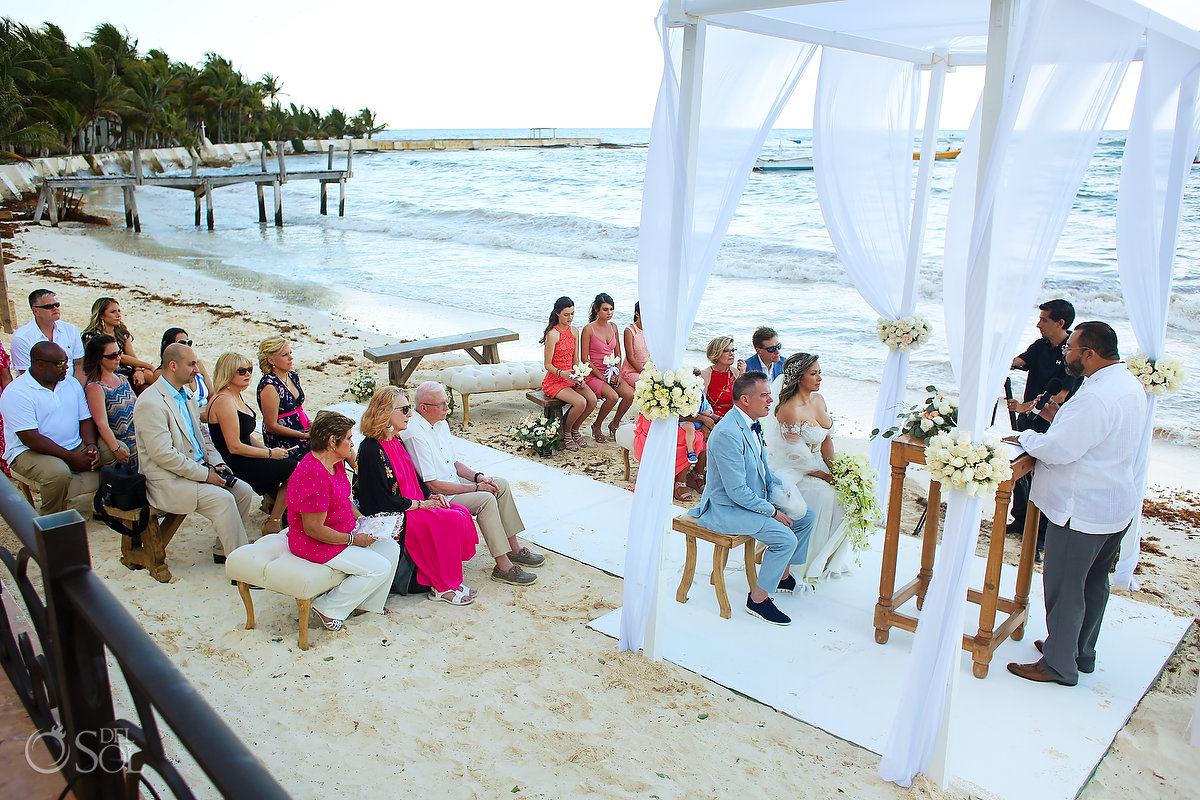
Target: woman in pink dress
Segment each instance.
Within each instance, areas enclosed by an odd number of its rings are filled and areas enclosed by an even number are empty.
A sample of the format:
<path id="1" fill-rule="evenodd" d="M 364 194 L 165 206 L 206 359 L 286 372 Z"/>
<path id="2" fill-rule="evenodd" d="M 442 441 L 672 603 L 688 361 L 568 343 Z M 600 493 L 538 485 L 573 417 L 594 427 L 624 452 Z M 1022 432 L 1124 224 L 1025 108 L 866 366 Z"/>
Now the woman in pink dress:
<path id="1" fill-rule="evenodd" d="M 566 450 L 575 451 L 590 444 L 580 435 L 580 426 L 596 407 L 597 401 L 595 393 L 582 381 L 572 377 L 572 369 L 581 364 L 578 334 L 571 326 L 574 315 L 574 302 L 568 297 L 564 296 L 557 299 L 541 341 L 544 345 L 544 363 L 546 375 L 542 383 L 542 390 L 549 397 L 559 399 L 571 406 L 565 417 L 563 434 Z"/>
<path id="2" fill-rule="evenodd" d="M 611 322 L 615 307 L 612 297 L 604 292 L 595 297 L 589 313 L 589 324 L 584 327 L 581 334 L 581 353 L 587 353 L 587 362 L 592 366 L 592 373 L 585 378 L 585 382 L 598 398 L 603 396 L 603 402 L 592 425 L 593 437 L 597 443 L 607 443 L 607 439 L 603 434 L 603 423 L 608 414 L 616 407 L 616 411 L 609 426 L 609 434 L 614 437 L 623 417 L 633 403 L 633 386 L 622 381 L 617 365 L 609 366 L 604 363 L 605 358 L 615 356 L 619 365 L 621 357 L 620 337 L 616 325 Z"/>
<path id="3" fill-rule="evenodd" d="M 640 375 L 649 356 L 648 349 L 646 345 L 640 312 L 640 301 L 634 303 L 634 311 L 633 322 L 625 328 L 623 335 L 624 343 L 624 359 L 620 368 L 621 379 L 629 386 L 635 388 Z"/>
<path id="4" fill-rule="evenodd" d="M 402 514 L 404 521 L 400 539 L 402 552 L 392 589 L 404 594 L 417 587 L 432 587 L 428 597 L 455 605 L 468 605 L 475 599 L 475 592 L 463 583 L 463 564 L 475 556 L 478 536 L 469 509 L 450 502 L 441 494 L 426 496 L 409 455 L 398 436 L 410 422 L 413 406 L 402 389 L 386 385 L 375 392 L 361 420 L 364 437 L 358 452 L 359 471 L 355 494 L 363 514 Z"/>
<path id="5" fill-rule="evenodd" d="M 0 345 L 0 395 L 2 395 L 3 391 L 13 379 L 11 372 L 11 357 L 1 343 Z M 3 457 L 4 444 L 3 421 L 0 417 L 0 467 L 6 476 L 11 477 L 9 466 L 7 462 Z"/>

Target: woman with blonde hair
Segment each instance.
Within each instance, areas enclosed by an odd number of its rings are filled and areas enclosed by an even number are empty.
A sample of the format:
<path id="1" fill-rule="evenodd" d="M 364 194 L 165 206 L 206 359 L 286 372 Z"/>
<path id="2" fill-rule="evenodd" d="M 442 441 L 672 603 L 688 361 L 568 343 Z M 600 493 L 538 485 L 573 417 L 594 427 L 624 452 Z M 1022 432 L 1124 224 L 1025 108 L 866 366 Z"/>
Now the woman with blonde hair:
<path id="1" fill-rule="evenodd" d="M 712 407 L 713 416 L 720 420 L 733 406 L 732 383 L 746 371 L 745 361 L 737 358 L 733 338 L 728 336 L 720 336 L 711 340 L 706 349 L 706 355 L 711 365 L 701 372 L 705 393 Z"/>
<path id="2" fill-rule="evenodd" d="M 468 605 L 476 595 L 463 581 L 463 564 L 475 556 L 478 535 L 469 510 L 464 506 L 451 503 L 441 493 L 427 496 L 410 457 L 398 435 L 407 428 L 413 412 L 413 405 L 402 389 L 389 385 L 376 390 L 362 417 L 361 428 L 364 438 L 358 450 L 358 477 L 354 491 L 361 511 L 366 515 L 387 514 L 403 515 L 403 528 L 399 539 L 402 551 L 392 589 L 404 595 L 417 587 L 432 587 L 428 598 L 456 605 Z"/>
<path id="3" fill-rule="evenodd" d="M 309 420 L 303 408 L 305 395 L 298 376 L 292 369 L 293 360 L 289 339 L 277 334 L 264 339 L 260 344 L 258 354 L 259 366 L 263 373 L 256 390 L 258 404 L 263 416 L 263 441 L 268 446 L 288 449 L 298 458 L 309 451 Z"/>
<path id="4" fill-rule="evenodd" d="M 266 447 L 254 435 L 257 425 L 257 416 L 244 400 L 243 393 L 250 385 L 254 364 L 246 357 L 238 353 L 228 352 L 221 355 L 215 364 L 214 381 L 215 392 L 209 403 L 209 430 L 213 444 L 235 475 L 248 483 L 255 492 L 264 498 L 264 508 L 269 509 L 268 516 L 261 529 L 264 534 L 279 532 L 282 528 L 282 517 L 286 510 L 286 486 L 299 461 L 290 457 L 287 449 Z"/>
<path id="5" fill-rule="evenodd" d="M 92 338 L 101 335 L 109 335 L 115 339 L 120 356 L 119 364 L 114 373 L 125 376 L 138 393 L 155 378 L 155 366 L 137 357 L 133 345 L 134 336 L 123 322 L 119 302 L 112 297 L 101 297 L 96 300 L 92 306 L 90 319 L 81 336 L 84 345 Z"/>

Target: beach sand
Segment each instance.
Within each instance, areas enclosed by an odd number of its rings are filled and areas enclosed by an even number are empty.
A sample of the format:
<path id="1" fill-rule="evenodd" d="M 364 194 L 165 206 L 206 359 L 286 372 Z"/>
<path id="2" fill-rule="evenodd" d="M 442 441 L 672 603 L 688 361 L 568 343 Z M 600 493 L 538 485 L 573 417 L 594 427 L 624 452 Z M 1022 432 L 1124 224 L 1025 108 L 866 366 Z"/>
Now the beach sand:
<path id="1" fill-rule="evenodd" d="M 255 592 L 258 629 L 246 631 L 240 598 L 208 556 L 212 537 L 207 521 L 193 514 L 169 548 L 173 582 L 162 585 L 119 565 L 119 536 L 89 522 L 95 571 L 292 796 L 509 796 L 552 798 L 569 796 L 727 797 L 739 795 L 881 798 L 952 798 L 921 777 L 910 790 L 884 782 L 877 776 L 878 756 L 673 665 L 617 651 L 614 641 L 585 627 L 589 621 L 621 605 L 622 581 L 599 570 L 551 553 L 536 585 L 520 590 L 488 581 L 491 564 L 484 549 L 466 567 L 466 582 L 480 590 L 480 600 L 463 610 L 417 597 L 392 597 L 393 617 L 359 616 L 338 636 L 314 628 L 308 652 L 298 650 L 294 602 L 271 592 Z M 143 358 L 153 355 L 165 326 L 185 327 L 209 367 L 227 349 L 254 356 L 258 341 L 277 330 L 291 337 L 310 412 L 348 398 L 342 391 L 359 366 L 386 382 L 386 368 L 368 363 L 361 351 L 386 339 L 370 330 L 366 303 L 351 301 L 344 317 L 328 316 L 264 292 L 232 286 L 166 260 L 132 257 L 105 245 L 130 233 L 68 225 L 59 230 L 27 227 L 6 243 L 9 285 L 21 324 L 29 319 L 24 295 L 42 285 L 57 292 L 67 320 L 82 326 L 96 296 L 116 296 Z M 1200 667 L 1200 636 L 1194 628 L 1082 792 L 1085 798 L 1148 798 L 1192 793 L 1200 782 L 1200 760 L 1185 741 Z M 1200 611 L 1197 450 L 1157 446 L 1151 496 L 1159 505 L 1146 525 L 1146 550 L 1138 575 L 1143 589 L 1134 598 L 1195 617 Z M 503 429 L 532 409 L 519 391 L 473 397 L 472 424 L 463 431 L 460 412 L 450 420 L 457 434 L 509 452 L 518 452 Z M 841 424 L 840 448 L 863 451 L 872 395 L 851 381 L 827 381 L 823 391 Z M 396 300 L 392 317 L 404 321 L 406 338 L 475 329 L 487 316 Z M 560 468 L 626 488 L 619 449 L 613 444 L 553 456 Z M 517 323 L 522 342 L 501 346 L 504 359 L 538 358 L 537 327 Z M 469 361 L 462 353 L 425 360 L 410 385 L 436 376 L 439 368 Z M 905 527 L 912 529 L 925 492 L 912 478 Z M 16 537 L 4 526 L 0 543 L 14 550 Z M 190 777 L 199 771 L 186 760 L 180 767 Z"/>

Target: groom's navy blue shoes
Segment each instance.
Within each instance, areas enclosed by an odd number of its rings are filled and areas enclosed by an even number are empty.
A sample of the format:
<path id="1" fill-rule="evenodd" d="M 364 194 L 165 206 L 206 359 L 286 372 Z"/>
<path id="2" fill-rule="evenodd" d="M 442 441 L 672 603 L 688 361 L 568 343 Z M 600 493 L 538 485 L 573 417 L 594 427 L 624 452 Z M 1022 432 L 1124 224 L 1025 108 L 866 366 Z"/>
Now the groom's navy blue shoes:
<path id="1" fill-rule="evenodd" d="M 746 608 L 747 612 L 771 624 L 783 626 L 790 625 L 792 619 L 776 608 L 770 595 L 760 603 L 754 602 L 748 593 Z"/>
<path id="2" fill-rule="evenodd" d="M 795 577 L 789 574 L 789 575 L 780 580 L 776 591 L 787 593 L 792 593 L 795 591 L 797 584 Z"/>

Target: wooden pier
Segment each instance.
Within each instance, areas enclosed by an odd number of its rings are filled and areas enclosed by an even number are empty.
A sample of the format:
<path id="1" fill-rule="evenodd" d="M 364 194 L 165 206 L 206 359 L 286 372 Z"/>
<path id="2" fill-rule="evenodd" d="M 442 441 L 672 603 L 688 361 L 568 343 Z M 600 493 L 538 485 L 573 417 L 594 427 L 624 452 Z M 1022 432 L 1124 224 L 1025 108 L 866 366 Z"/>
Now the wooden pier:
<path id="1" fill-rule="evenodd" d="M 320 213 L 327 216 L 328 186 L 337 184 L 339 192 L 338 216 L 345 216 L 345 183 L 352 175 L 353 147 L 347 147 L 345 169 L 333 169 L 334 146 L 329 144 L 326 170 L 291 172 L 287 170 L 282 142 L 275 146 L 277 170 L 269 173 L 265 147 L 260 152 L 260 171 L 256 173 L 236 173 L 226 172 L 199 174 L 199 157 L 193 151 L 190 175 L 168 176 L 144 176 L 139 149 L 132 150 L 133 175 L 45 177 L 33 219 L 36 223 L 46 214 L 52 226 L 57 226 L 59 219 L 58 192 L 64 189 L 86 189 L 104 187 L 120 187 L 123 195 L 126 225 L 138 233 L 141 229 L 135 191 L 138 186 L 158 186 L 191 191 L 195 201 L 195 226 L 200 228 L 202 199 L 205 207 L 207 227 L 210 231 L 216 226 L 212 195 L 213 189 L 242 184 L 254 184 L 256 188 L 260 223 L 267 223 L 265 187 L 272 187 L 274 203 L 274 225 L 283 226 L 282 185 L 294 180 L 316 180 L 320 182 Z"/>

